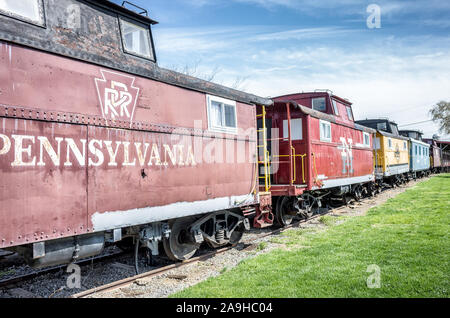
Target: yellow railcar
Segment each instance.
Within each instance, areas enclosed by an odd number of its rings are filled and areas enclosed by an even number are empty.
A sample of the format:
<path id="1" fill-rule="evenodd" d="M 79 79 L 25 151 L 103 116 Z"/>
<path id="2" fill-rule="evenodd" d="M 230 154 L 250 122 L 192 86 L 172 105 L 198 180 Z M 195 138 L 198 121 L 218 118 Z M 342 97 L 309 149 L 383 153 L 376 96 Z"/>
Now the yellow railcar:
<path id="1" fill-rule="evenodd" d="M 408 138 L 399 135 L 398 128 L 396 124 L 386 119 L 378 119 L 374 120 L 368 120 L 358 121 L 359 124 L 373 128 L 377 130 L 376 137 L 374 141 L 375 167 L 375 171 L 377 179 L 387 179 L 392 182 L 398 183 L 406 179 L 410 169 L 409 144 Z"/>

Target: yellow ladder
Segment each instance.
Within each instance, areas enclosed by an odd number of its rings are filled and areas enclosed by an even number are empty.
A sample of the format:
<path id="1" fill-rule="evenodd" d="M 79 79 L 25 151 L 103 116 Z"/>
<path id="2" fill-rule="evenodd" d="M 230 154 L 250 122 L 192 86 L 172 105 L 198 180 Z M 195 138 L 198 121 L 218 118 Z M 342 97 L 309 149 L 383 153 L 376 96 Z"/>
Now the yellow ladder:
<path id="1" fill-rule="evenodd" d="M 257 118 L 262 118 L 263 128 L 256 131 L 259 133 L 263 133 L 263 144 L 257 146 L 258 150 L 263 147 L 264 156 L 264 160 L 260 162 L 259 150 L 258 153 L 258 165 L 263 163 L 264 167 L 264 175 L 260 177 L 260 170 L 258 166 L 258 172 L 259 180 L 264 179 L 265 188 L 265 192 L 269 192 L 271 185 L 270 174 L 271 176 L 271 170 L 270 153 L 268 150 L 267 128 L 266 123 L 266 109 L 263 105 L 262 110 L 262 114 L 258 115 L 257 114 Z M 259 143 L 259 137 L 258 140 Z"/>

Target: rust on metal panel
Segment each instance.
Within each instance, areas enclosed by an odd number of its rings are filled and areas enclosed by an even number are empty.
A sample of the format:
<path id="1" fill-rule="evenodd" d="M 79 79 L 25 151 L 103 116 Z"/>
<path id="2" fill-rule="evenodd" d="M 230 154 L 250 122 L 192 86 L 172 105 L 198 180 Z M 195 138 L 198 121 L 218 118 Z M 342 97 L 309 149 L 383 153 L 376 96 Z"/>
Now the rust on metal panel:
<path id="1" fill-rule="evenodd" d="M 0 210 L 0 247 L 6 247 L 87 233 L 88 229 L 86 220 L 87 206 L 87 197 L 86 188 L 87 184 L 85 163 L 77 160 L 68 143 L 77 148 L 83 146 L 82 140 L 87 138 L 87 128 L 82 126 L 16 119 L 2 118 L 0 124 L 0 169 L 1 173 L 0 184 L 1 201 Z"/>

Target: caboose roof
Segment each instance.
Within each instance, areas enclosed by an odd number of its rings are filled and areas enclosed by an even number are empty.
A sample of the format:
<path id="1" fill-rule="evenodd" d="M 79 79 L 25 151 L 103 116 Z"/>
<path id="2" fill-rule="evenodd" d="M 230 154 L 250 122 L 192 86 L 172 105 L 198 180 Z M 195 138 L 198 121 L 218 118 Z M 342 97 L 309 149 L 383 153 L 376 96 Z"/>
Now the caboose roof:
<path id="1" fill-rule="evenodd" d="M 292 100 L 296 98 L 303 97 L 301 98 L 313 97 L 311 98 L 318 97 L 328 95 L 342 103 L 349 106 L 354 105 L 349 100 L 342 98 L 327 91 L 322 91 L 318 92 L 308 92 L 296 93 L 279 96 L 272 98 L 275 100 Z"/>
<path id="2" fill-rule="evenodd" d="M 153 25 L 158 24 L 158 22 L 149 18 L 148 16 L 145 16 L 134 11 L 128 9 L 123 6 L 121 6 L 108 0 L 86 0 L 84 1 L 90 2 L 98 6 L 100 6 L 108 9 L 125 15 L 132 16 L 134 19 L 139 20 L 144 23 L 148 23 Z"/>
<path id="3" fill-rule="evenodd" d="M 337 124 L 345 126 L 370 133 L 376 133 L 376 130 L 373 129 L 356 123 L 352 126 L 346 123 L 338 122 L 337 123 L 336 116 L 311 109 L 311 108 L 304 106 L 294 101 L 282 100 L 284 101 L 281 101 L 275 102 L 275 106 L 279 106 L 288 103 L 305 114 L 309 115 L 313 117 L 331 122 Z"/>

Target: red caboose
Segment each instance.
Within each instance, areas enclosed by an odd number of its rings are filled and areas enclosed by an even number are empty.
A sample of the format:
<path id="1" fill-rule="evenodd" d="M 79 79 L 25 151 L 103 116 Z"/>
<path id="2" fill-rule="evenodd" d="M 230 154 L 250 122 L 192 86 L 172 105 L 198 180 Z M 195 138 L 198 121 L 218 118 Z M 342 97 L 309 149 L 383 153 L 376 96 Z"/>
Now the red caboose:
<path id="1" fill-rule="evenodd" d="M 24 252 L 36 266 L 61 264 L 100 253 L 106 243 L 141 243 L 158 254 L 158 242 L 162 241 L 169 258 L 181 260 L 191 257 L 203 241 L 219 246 L 239 241 L 246 224 L 243 211 L 250 212 L 258 201 L 256 154 L 256 104 L 271 105 L 272 101 L 157 67 L 151 28 L 156 22 L 147 17 L 104 0 L 90 1 L 69 0 L 47 1 L 32 0 L 28 11 L 10 2 L 0 2 L 0 247 Z"/>
<path id="2" fill-rule="evenodd" d="M 365 193 L 373 193 L 374 181 L 374 169 L 372 144 L 374 130 L 355 124 L 351 103 L 328 92 L 316 92 L 295 94 L 274 98 L 275 104 L 269 109 L 259 106 L 259 124 L 260 132 L 267 132 L 260 143 L 260 158 L 262 190 L 272 193 L 273 203 L 278 222 L 283 225 L 289 224 L 296 215 L 310 216 L 314 207 L 320 207 L 325 203 L 331 204 L 333 200 L 345 198 L 348 193 L 358 199 Z M 261 225 L 262 216 L 256 218 L 256 225 Z"/>

